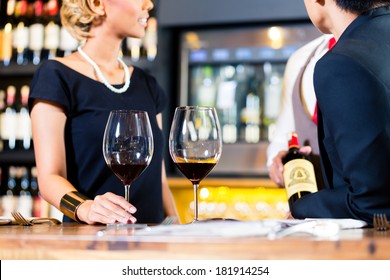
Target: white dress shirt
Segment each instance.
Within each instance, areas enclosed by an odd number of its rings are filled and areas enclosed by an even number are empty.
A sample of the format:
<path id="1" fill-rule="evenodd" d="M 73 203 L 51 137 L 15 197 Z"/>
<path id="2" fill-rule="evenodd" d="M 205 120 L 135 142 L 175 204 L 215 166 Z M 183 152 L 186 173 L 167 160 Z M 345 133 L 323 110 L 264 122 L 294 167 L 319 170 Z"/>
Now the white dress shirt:
<path id="1" fill-rule="evenodd" d="M 287 150 L 289 137 L 292 131 L 295 131 L 295 124 L 292 101 L 293 86 L 298 78 L 302 68 L 306 66 L 303 73 L 301 84 L 302 93 L 301 91 L 302 100 L 310 117 L 314 112 L 316 104 L 316 98 L 314 90 L 313 79 L 314 68 L 316 63 L 328 50 L 328 45 L 331 35 L 324 35 L 308 43 L 296 51 L 288 60 L 284 74 L 281 111 L 276 122 L 276 126 L 273 133 L 270 138 L 270 143 L 267 150 L 267 168 L 271 166 L 273 158 L 282 150 Z"/>

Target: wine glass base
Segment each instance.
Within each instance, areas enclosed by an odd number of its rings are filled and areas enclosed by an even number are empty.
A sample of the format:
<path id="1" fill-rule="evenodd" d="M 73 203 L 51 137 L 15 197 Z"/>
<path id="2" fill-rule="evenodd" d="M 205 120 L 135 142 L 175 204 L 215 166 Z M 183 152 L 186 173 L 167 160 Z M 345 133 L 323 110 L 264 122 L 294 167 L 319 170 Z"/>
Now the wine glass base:
<path id="1" fill-rule="evenodd" d="M 128 228 L 141 229 L 146 228 L 149 226 L 146 224 L 136 224 L 128 223 L 126 224 L 117 222 L 117 223 L 106 224 L 107 228 L 113 228 L 117 229 L 124 228 Z"/>
<path id="2" fill-rule="evenodd" d="M 207 218 L 209 219 L 198 220 L 194 220 L 188 224 L 197 223 L 213 222 L 220 221 L 226 221 L 233 222 L 237 222 L 241 221 L 236 219 L 230 218 Z"/>

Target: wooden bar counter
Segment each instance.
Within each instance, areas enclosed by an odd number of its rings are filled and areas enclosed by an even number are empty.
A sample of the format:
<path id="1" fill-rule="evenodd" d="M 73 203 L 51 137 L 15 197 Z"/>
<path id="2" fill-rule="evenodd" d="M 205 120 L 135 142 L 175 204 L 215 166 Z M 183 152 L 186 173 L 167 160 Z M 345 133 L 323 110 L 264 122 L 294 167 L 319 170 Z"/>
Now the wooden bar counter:
<path id="1" fill-rule="evenodd" d="M 96 233 L 106 226 L 98 226 L 71 224 L 53 225 L 42 224 L 32 226 L 6 225 L 0 226 L 0 259 L 67 259 L 71 260 L 86 259 L 136 260 L 147 259 L 181 259 L 185 260 L 192 259 L 229 259 L 233 260 L 246 259 L 280 260 L 291 259 L 313 259 L 317 260 L 336 259 L 390 259 L 390 237 L 389 232 L 377 232 L 372 229 L 357 229 L 343 230 L 337 238 L 330 240 L 319 240 L 307 235 L 292 236 L 274 240 L 263 237 L 167 236 L 150 236 L 134 235 L 134 229 L 123 229 L 111 231 L 100 237 Z"/>

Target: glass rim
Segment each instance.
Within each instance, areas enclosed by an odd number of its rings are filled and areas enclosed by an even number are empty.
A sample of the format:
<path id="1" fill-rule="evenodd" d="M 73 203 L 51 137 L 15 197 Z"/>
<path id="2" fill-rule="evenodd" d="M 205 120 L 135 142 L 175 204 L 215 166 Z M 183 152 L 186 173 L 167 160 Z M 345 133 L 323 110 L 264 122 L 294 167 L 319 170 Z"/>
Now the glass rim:
<path id="1" fill-rule="evenodd" d="M 210 106 L 198 106 L 192 105 L 188 105 L 186 106 L 182 106 L 176 107 L 176 110 L 215 110 L 215 108 Z"/>
<path id="2" fill-rule="evenodd" d="M 147 115 L 147 111 L 141 110 L 121 109 L 117 109 L 119 110 L 110 110 L 110 114 L 113 113 L 130 113 L 128 112 L 133 113 L 146 113 Z"/>

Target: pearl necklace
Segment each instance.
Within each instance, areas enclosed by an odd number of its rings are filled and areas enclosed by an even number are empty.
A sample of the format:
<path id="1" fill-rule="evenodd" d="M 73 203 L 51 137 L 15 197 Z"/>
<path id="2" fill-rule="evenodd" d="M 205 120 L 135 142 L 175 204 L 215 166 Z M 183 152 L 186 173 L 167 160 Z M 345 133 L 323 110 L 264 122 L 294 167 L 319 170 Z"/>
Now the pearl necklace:
<path id="1" fill-rule="evenodd" d="M 109 89 L 113 92 L 119 94 L 123 93 L 123 92 L 127 91 L 130 85 L 130 74 L 129 70 L 127 66 L 120 57 L 118 57 L 118 61 L 122 66 L 124 70 L 125 76 L 125 83 L 123 87 L 118 89 L 118 88 L 113 87 L 107 80 L 104 76 L 99 67 L 82 49 L 80 45 L 77 49 L 80 54 L 92 65 L 97 75 L 99 80 Z"/>

